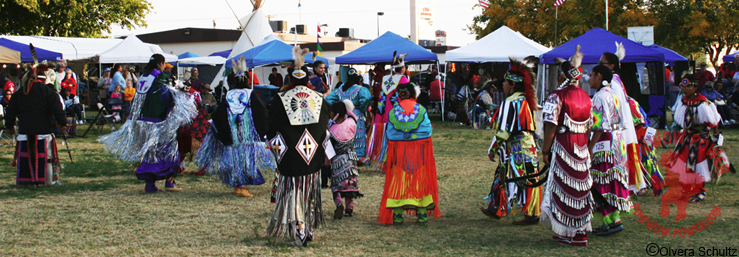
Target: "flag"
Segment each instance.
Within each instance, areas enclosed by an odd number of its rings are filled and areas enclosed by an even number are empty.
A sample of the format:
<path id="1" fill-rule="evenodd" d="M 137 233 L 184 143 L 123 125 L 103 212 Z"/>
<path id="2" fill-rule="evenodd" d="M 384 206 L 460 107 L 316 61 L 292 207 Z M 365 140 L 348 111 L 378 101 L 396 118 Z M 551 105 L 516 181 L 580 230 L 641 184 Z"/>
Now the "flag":
<path id="1" fill-rule="evenodd" d="M 317 26 L 317 46 L 316 44 L 317 50 L 316 55 L 322 57 L 321 51 L 323 50 L 321 46 L 320 40 L 321 36 L 322 29 L 321 26 L 320 21 Z"/>
<path id="2" fill-rule="evenodd" d="M 488 0 L 479 0 L 479 3 L 481 7 L 485 8 L 489 8 L 489 4 Z"/>
<path id="3" fill-rule="evenodd" d="M 556 0 L 555 4 L 553 5 L 556 7 L 557 7 L 564 3 L 566 0 Z"/>
<path id="4" fill-rule="evenodd" d="M 299 1 L 298 7 L 300 8 L 301 6 L 300 0 Z"/>

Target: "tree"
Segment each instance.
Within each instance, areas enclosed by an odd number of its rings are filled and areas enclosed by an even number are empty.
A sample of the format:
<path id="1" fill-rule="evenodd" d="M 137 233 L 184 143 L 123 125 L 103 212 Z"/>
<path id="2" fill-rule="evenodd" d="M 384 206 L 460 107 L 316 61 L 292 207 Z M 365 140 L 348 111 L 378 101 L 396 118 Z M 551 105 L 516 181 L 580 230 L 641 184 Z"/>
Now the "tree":
<path id="1" fill-rule="evenodd" d="M 609 30 L 614 33 L 626 37 L 628 26 L 654 26 L 655 43 L 662 45 L 686 56 L 694 53 L 703 52 L 707 53 L 711 62 L 715 66 L 720 57 L 728 53 L 733 48 L 739 48 L 739 26 L 735 21 L 739 14 L 739 0 L 609 0 Z M 555 36 L 555 0 L 526 0 L 522 1 L 502 0 L 492 0 L 489 8 L 485 9 L 482 14 L 473 18 L 473 24 L 468 26 L 469 30 L 481 38 L 498 28 L 505 25 L 542 44 L 550 46 L 556 46 L 578 36 L 595 27 L 605 27 L 605 0 L 568 0 L 559 7 L 558 28 Z"/>
<path id="2" fill-rule="evenodd" d="M 147 0 L 0 0 L 0 33 L 14 35 L 32 35 L 78 37 L 102 37 L 104 32 L 110 33 L 110 28 L 115 25 L 129 29 L 147 26 L 143 18 L 151 11 L 152 5 Z"/>

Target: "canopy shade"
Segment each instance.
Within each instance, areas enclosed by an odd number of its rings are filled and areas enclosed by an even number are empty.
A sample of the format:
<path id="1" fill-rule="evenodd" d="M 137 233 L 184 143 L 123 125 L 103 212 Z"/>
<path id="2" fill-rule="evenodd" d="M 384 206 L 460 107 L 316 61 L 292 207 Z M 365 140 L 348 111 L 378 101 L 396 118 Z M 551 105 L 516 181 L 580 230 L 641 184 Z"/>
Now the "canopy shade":
<path id="1" fill-rule="evenodd" d="M 95 56 L 113 47 L 123 41 L 122 39 L 104 38 L 86 38 L 64 37 L 30 36 L 1 36 L 13 41 L 25 44 L 32 44 L 37 48 L 41 48 L 62 54 L 64 60 L 74 60 L 87 59 Z"/>
<path id="2" fill-rule="evenodd" d="M 0 46 L 1 46 L 20 52 L 22 62 L 35 62 L 31 53 L 29 44 L 20 43 L 6 38 L 0 38 Z M 62 60 L 62 54 L 60 53 L 51 51 L 34 46 L 37 56 L 39 61 L 55 61 Z"/>
<path id="3" fill-rule="evenodd" d="M 688 59 L 670 49 L 654 44 L 651 45 L 647 47 L 658 51 L 663 53 L 665 57 L 665 63 L 666 63 L 670 66 L 674 66 L 675 61 L 687 61 Z"/>
<path id="4" fill-rule="evenodd" d="M 177 62 L 182 66 L 187 66 L 208 65 L 214 66 L 217 65 L 221 65 L 225 63 L 227 59 L 220 56 L 208 56 L 206 57 L 195 57 L 179 59 Z M 186 65 L 181 65 L 184 64 Z"/>
<path id="5" fill-rule="evenodd" d="M 252 67 L 265 65 L 282 62 L 288 62 L 293 60 L 292 51 L 293 47 L 279 40 L 272 40 L 266 43 L 261 44 L 231 58 L 226 61 L 226 67 L 233 67 L 232 60 L 238 60 L 243 56 L 248 67 Z M 305 63 L 313 63 L 312 56 L 313 58 L 313 53 L 305 54 Z M 327 64 L 328 64 L 328 59 L 318 56 L 315 60 L 320 60 Z"/>
<path id="6" fill-rule="evenodd" d="M 131 35 L 117 45 L 99 55 L 99 63 L 148 63 L 152 55 L 157 53 L 162 55 L 165 57 L 165 61 L 170 62 L 177 60 L 177 56 L 170 54 L 163 53 L 162 49 L 157 45 L 150 45 L 144 43 L 134 35 Z"/>
<path id="7" fill-rule="evenodd" d="M 190 52 L 186 52 L 177 56 L 179 60 L 180 59 L 196 57 L 200 57 L 199 56 Z"/>
<path id="8" fill-rule="evenodd" d="M 17 51 L 1 46 L 0 47 L 0 63 L 20 63 L 21 61 L 21 55 L 19 51 Z"/>
<path id="9" fill-rule="evenodd" d="M 519 60 L 532 55 L 538 57 L 550 49 L 530 39 L 525 37 L 518 32 L 512 30 L 506 26 L 503 26 L 475 42 L 460 48 L 446 52 L 446 61 L 451 62 L 474 62 L 478 63 L 485 62 L 509 62 L 509 57 L 515 57 Z"/>
<path id="10" fill-rule="evenodd" d="M 346 54 L 340 56 L 336 58 L 336 64 L 364 64 L 387 63 L 392 63 L 393 52 L 397 50 L 397 54 L 408 54 L 404 60 L 407 63 L 429 63 L 438 61 L 437 55 L 405 38 L 388 31 L 381 36 L 359 48 Z"/>
<path id="11" fill-rule="evenodd" d="M 615 43 L 623 43 L 625 50 L 625 58 L 620 62 L 629 63 L 656 61 L 664 62 L 665 59 L 664 54 L 656 50 L 652 49 L 630 40 L 619 36 L 600 28 L 594 28 L 580 36 L 571 40 L 552 50 L 541 55 L 541 62 L 547 64 L 554 64 L 557 57 L 567 59 L 571 57 L 575 52 L 577 45 L 581 46 L 581 52 L 584 53 L 583 63 L 590 64 L 598 63 L 601 57 L 604 52 L 615 53 L 617 48 Z"/>
<path id="12" fill-rule="evenodd" d="M 736 52 L 728 55 L 725 55 L 722 59 L 724 60 L 722 61 L 726 63 L 730 62 L 734 62 L 735 55 L 739 52 Z"/>
<path id="13" fill-rule="evenodd" d="M 228 58 L 232 50 L 233 49 L 228 49 L 230 50 L 218 51 L 220 52 L 215 52 L 209 55 L 210 56 L 219 56 L 224 58 Z"/>

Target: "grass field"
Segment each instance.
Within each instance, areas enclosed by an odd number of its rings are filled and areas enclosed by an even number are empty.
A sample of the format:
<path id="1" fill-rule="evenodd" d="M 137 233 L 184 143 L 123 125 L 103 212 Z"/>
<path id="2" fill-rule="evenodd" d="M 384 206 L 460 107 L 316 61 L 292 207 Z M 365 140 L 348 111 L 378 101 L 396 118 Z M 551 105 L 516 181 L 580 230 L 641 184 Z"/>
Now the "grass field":
<path id="1" fill-rule="evenodd" d="M 653 243 L 674 249 L 693 249 L 697 256 L 700 247 L 739 248 L 739 177 L 735 174 L 724 175 L 718 185 L 711 183 L 707 197 L 703 203 L 688 205 L 688 219 L 675 222 L 675 206 L 667 219 L 659 216 L 660 197 L 640 196 L 633 199 L 652 220 L 664 226 L 683 229 L 704 219 L 716 205 L 722 209 L 721 214 L 708 229 L 684 238 L 663 237 L 649 230 L 632 215 L 623 217 L 626 231 L 607 237 L 590 236 L 589 246 L 584 248 L 559 246 L 550 238 L 554 233 L 542 226 L 517 227 L 511 224 L 512 220 L 520 218 L 521 213 L 494 221 L 477 210 L 485 204 L 483 197 L 488 193 L 493 177 L 493 163 L 488 160 L 486 151 L 492 136 L 489 130 L 474 130 L 449 122 L 434 121 L 433 140 L 439 180 L 441 219 L 431 219 L 426 227 L 416 225 L 412 218 L 407 217 L 405 225 L 396 227 L 379 225 L 376 220 L 384 181 L 384 173 L 363 169 L 360 176 L 360 187 L 365 196 L 355 202 L 355 217 L 333 220 L 331 216 L 335 208 L 328 189 L 323 189 L 324 198 L 323 207 L 326 224 L 317 229 L 315 241 L 305 248 L 295 248 L 266 236 L 266 230 L 273 207 L 269 202 L 270 184 L 250 187 L 253 198 L 238 197 L 214 177 L 179 176 L 177 182 L 184 192 L 144 194 L 143 183 L 135 178 L 132 165 L 120 162 L 106 153 L 94 137 L 69 139 L 75 162 L 71 164 L 60 142 L 59 147 L 63 166 L 62 187 L 25 188 L 15 185 L 15 170 L 10 164 L 14 148 L 3 144 L 0 148 L 0 250 L 0 256 L 77 255 L 95 256 L 106 255 L 166 256 L 239 255 L 417 256 L 422 255 L 445 256 L 645 256 L 647 244 Z M 739 130 L 725 130 L 725 149 L 732 160 L 739 161 Z M 271 181 L 272 173 L 263 173 L 264 177 Z"/>

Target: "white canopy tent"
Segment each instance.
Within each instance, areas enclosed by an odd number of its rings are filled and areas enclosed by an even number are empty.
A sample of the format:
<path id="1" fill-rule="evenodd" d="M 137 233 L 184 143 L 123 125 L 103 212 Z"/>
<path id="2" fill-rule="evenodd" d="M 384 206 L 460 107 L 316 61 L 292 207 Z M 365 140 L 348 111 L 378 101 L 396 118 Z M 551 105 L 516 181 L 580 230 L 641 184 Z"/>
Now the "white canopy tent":
<path id="1" fill-rule="evenodd" d="M 20 63 L 21 61 L 21 56 L 20 52 L 1 46 L 0 47 L 0 63 Z"/>
<path id="2" fill-rule="evenodd" d="M 257 10 L 246 16 L 240 20 L 241 27 L 243 28 L 241 36 L 232 50 L 227 59 L 229 59 L 246 51 L 257 45 L 269 36 L 274 34 L 269 24 L 269 21 L 261 8 Z M 211 84 L 212 85 L 216 85 L 226 77 L 222 76 L 225 69 L 225 66 L 221 68 Z"/>
<path id="3" fill-rule="evenodd" d="M 218 65 L 223 65 L 226 61 L 227 59 L 220 56 L 205 56 L 201 57 L 195 57 L 179 59 L 177 62 L 180 64 L 207 65 L 215 66 Z"/>
<path id="4" fill-rule="evenodd" d="M 60 53 L 62 53 L 64 59 L 69 60 L 74 60 L 87 59 L 95 56 L 115 46 L 124 40 L 120 39 L 100 38 L 84 38 L 62 37 L 28 36 L 1 36 L 20 43 L 29 44 L 31 43 L 35 46 L 44 49 Z"/>
<path id="5" fill-rule="evenodd" d="M 446 52 L 446 62 L 473 62 L 477 63 L 488 62 L 509 62 L 509 57 L 514 57 L 520 60 L 530 55 L 538 56 L 550 50 L 550 49 L 524 36 L 518 32 L 512 30 L 506 26 L 503 26 L 479 40 L 468 45 L 457 49 Z"/>
<path id="6" fill-rule="evenodd" d="M 148 63 L 152 55 L 157 53 L 162 54 L 165 58 L 166 62 L 172 62 L 178 59 L 176 55 L 168 54 L 164 53 L 162 49 L 157 45 L 147 44 L 143 42 L 134 35 L 130 35 L 124 40 L 115 46 L 98 55 L 98 63 Z"/>

